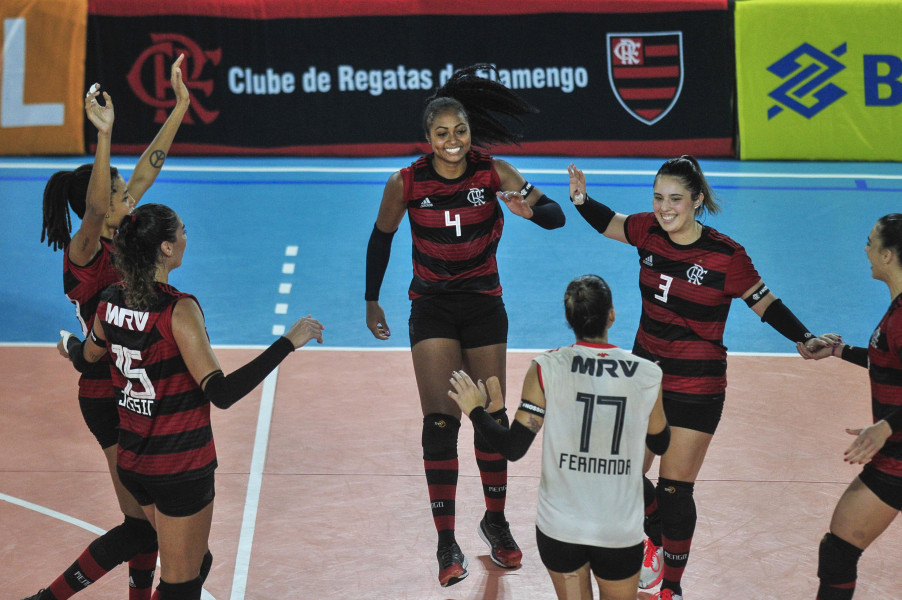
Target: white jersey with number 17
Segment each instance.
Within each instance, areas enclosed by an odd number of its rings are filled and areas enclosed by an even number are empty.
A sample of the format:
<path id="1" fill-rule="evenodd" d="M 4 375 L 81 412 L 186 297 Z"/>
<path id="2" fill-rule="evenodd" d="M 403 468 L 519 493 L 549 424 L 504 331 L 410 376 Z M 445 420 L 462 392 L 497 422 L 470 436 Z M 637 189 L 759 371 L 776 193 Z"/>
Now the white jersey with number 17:
<path id="1" fill-rule="evenodd" d="M 574 345 L 547 352 L 535 358 L 546 401 L 543 440 L 542 470 L 536 526 L 546 535 L 562 542 L 612 548 L 630 547 L 642 542 L 644 510 L 642 472 L 649 416 L 657 398 L 663 371 L 655 364 L 614 346 L 580 342 Z"/>

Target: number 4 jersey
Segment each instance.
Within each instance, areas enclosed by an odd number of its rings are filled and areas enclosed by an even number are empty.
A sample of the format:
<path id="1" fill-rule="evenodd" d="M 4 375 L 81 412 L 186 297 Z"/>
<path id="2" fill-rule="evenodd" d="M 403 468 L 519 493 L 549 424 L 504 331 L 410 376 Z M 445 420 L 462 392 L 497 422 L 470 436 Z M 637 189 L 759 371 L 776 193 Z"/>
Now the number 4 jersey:
<path id="1" fill-rule="evenodd" d="M 563 542 L 613 548 L 629 547 L 642 542 L 644 510 L 642 475 L 649 416 L 657 399 L 663 373 L 657 365 L 614 346 L 580 342 L 536 357 L 539 379 L 546 398 L 546 412 L 543 431 L 542 469 L 536 525 L 546 535 Z"/>
<path id="2" fill-rule="evenodd" d="M 210 405 L 184 363 L 172 333 L 172 312 L 177 301 L 184 298 L 196 299 L 166 284 L 156 283 L 157 297 L 147 311 L 135 310 L 127 307 L 121 285 L 110 286 L 103 294 L 97 311 L 107 342 L 107 349 L 116 367 L 113 371 L 113 382 L 116 389 L 120 419 L 118 466 L 124 470 L 152 480 L 170 482 L 205 477 L 215 469 L 217 464 L 210 420 Z"/>
<path id="3" fill-rule="evenodd" d="M 471 150 L 467 155 L 467 169 L 463 176 L 453 180 L 445 179 L 436 173 L 431 162 L 432 154 L 422 157 L 401 172 L 404 184 L 404 198 L 407 205 L 413 245 L 413 277 L 409 291 L 410 300 L 432 294 L 470 292 L 498 296 L 502 294 L 495 254 L 503 229 L 503 214 L 495 194 L 501 189 L 500 178 L 495 170 L 492 156 Z"/>

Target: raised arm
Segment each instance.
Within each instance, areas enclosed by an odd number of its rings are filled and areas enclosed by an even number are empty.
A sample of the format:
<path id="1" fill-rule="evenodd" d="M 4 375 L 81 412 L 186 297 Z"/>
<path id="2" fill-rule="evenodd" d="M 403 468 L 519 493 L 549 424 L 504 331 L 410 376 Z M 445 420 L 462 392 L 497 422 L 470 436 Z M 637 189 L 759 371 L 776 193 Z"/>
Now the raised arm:
<path id="1" fill-rule="evenodd" d="M 321 344 L 323 326 L 309 315 L 295 322 L 286 334 L 278 339 L 258 356 L 228 376 L 224 375 L 209 343 L 202 314 L 196 302 L 187 297 L 178 301 L 173 311 L 172 320 L 173 335 L 182 357 L 192 376 L 204 392 L 205 397 L 214 405 L 225 410 L 251 391 L 289 354 L 295 349 L 314 339 Z"/>
<path id="2" fill-rule="evenodd" d="M 365 293 L 366 309 L 366 324 L 368 328 L 377 339 L 386 340 L 392 335 L 386 321 L 385 314 L 378 301 L 382 283 L 389 260 L 392 240 L 405 213 L 403 179 L 400 172 L 395 172 L 389 178 L 385 186 L 376 222 L 369 240 L 366 257 Z"/>
<path id="3" fill-rule="evenodd" d="M 110 95 L 103 91 L 104 105 L 100 105 L 97 100 L 101 93 L 99 84 L 94 83 L 85 96 L 85 109 L 87 118 L 97 129 L 98 135 L 94 161 L 86 195 L 86 205 L 83 219 L 77 232 L 73 235 L 69 247 L 69 260 L 78 265 L 86 265 L 98 252 L 106 214 L 110 209 L 112 183 L 110 177 L 110 156 L 111 138 L 114 120 L 114 108 Z"/>
<path id="4" fill-rule="evenodd" d="M 181 65 L 185 54 L 181 54 L 172 65 L 170 81 L 176 96 L 176 104 L 169 116 L 154 139 L 138 160 L 132 175 L 128 182 L 128 191 L 137 203 L 153 184 L 161 169 L 177 132 L 190 104 L 190 95 L 182 77 Z"/>
<path id="5" fill-rule="evenodd" d="M 494 167 L 499 176 L 502 188 L 497 194 L 498 198 L 506 204 L 511 212 L 529 220 L 546 229 L 553 229 L 561 227 L 565 224 L 565 216 L 560 206 L 555 202 L 542 193 L 540 189 L 528 183 L 519 171 L 507 162 L 499 159 L 493 159 Z"/>
<path id="6" fill-rule="evenodd" d="M 580 215 L 595 229 L 606 237 L 628 244 L 625 231 L 625 223 L 627 215 L 615 212 L 607 206 L 588 197 L 584 173 L 571 162 L 568 168 L 570 186 L 570 198 Z"/>

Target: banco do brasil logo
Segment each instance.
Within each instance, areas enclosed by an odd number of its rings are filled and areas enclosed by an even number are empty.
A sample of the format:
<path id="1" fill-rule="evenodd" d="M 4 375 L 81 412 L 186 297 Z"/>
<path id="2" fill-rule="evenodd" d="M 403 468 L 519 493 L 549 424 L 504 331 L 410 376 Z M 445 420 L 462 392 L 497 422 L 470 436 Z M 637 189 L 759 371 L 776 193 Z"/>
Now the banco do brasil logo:
<path id="1" fill-rule="evenodd" d="M 808 43 L 804 43 L 769 66 L 767 70 L 785 81 L 767 95 L 778 103 L 768 109 L 768 119 L 772 119 L 786 108 L 810 119 L 845 95 L 846 91 L 828 80 L 846 68 L 837 58 L 843 56 L 847 50 L 845 43 L 826 53 Z"/>

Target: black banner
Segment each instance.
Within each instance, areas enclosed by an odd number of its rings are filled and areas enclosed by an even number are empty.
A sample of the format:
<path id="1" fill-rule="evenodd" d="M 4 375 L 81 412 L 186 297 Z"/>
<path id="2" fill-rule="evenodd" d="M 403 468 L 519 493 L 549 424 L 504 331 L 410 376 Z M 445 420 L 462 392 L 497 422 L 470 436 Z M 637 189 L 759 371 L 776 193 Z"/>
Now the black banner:
<path id="1" fill-rule="evenodd" d="M 497 65 L 499 78 L 541 111 L 527 118 L 522 147 L 496 149 L 497 153 L 651 156 L 691 153 L 701 156 L 733 155 L 735 67 L 733 47 L 733 9 L 643 13 L 346 16 L 331 18 L 245 18 L 174 15 L 89 15 L 86 86 L 97 80 L 112 94 L 117 115 L 113 152 L 139 153 L 153 137 L 175 101 L 169 82 L 169 66 L 180 53 L 187 55 L 182 70 L 193 99 L 172 150 L 185 154 L 395 155 L 419 153 L 426 148 L 420 122 L 425 98 L 457 68 L 481 61 Z M 97 139 L 87 123 L 87 140 Z"/>

